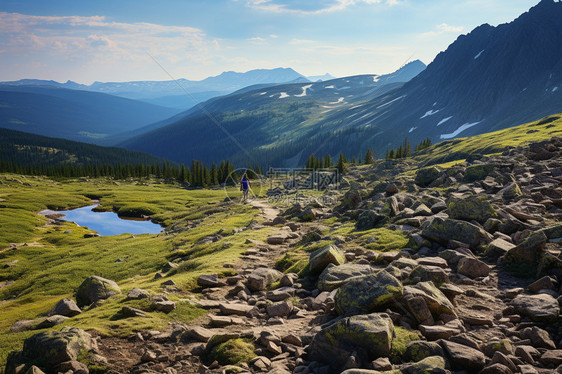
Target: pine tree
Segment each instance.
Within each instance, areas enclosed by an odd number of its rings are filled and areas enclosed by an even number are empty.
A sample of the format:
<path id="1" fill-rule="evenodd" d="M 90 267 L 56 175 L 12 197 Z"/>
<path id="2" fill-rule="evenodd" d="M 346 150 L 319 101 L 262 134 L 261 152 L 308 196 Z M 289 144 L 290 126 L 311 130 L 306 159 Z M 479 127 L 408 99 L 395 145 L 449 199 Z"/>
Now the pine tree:
<path id="1" fill-rule="evenodd" d="M 344 161 L 344 157 L 342 153 L 340 153 L 336 166 L 340 174 L 341 175 L 342 175 L 347 172 L 347 169 Z"/>
<path id="2" fill-rule="evenodd" d="M 369 148 L 366 152 L 364 160 L 364 164 L 373 164 L 375 161 L 374 152 L 370 149 Z"/>

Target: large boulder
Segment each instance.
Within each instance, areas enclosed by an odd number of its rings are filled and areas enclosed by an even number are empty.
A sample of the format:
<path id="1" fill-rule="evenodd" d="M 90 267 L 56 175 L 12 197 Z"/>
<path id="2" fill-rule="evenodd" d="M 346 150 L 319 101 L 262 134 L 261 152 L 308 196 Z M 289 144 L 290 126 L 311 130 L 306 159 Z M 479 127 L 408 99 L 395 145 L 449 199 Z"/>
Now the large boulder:
<path id="1" fill-rule="evenodd" d="M 357 352 L 359 358 L 364 365 L 379 357 L 387 357 L 390 352 L 394 328 L 393 322 L 387 314 L 381 313 L 374 313 L 349 317 L 341 320 L 324 328 L 314 336 L 309 348 L 309 356 L 314 360 L 329 364 L 331 373 L 340 373 L 352 353 Z"/>
<path id="2" fill-rule="evenodd" d="M 338 314 L 351 315 L 371 312 L 381 310 L 389 303 L 403 295 L 403 288 L 402 283 L 388 272 L 384 270 L 374 274 L 356 277 L 350 280 L 337 291 L 335 298 L 335 307 Z"/>
<path id="3" fill-rule="evenodd" d="M 346 261 L 344 253 L 336 246 L 332 244 L 329 244 L 311 253 L 309 260 L 309 268 L 310 272 L 314 274 L 318 274 L 322 272 L 330 263 L 336 265 L 340 265 L 345 263 Z"/>
<path id="4" fill-rule="evenodd" d="M 519 295 L 512 301 L 511 305 L 521 314 L 530 317 L 533 321 L 542 322 L 556 322 L 560 312 L 560 307 L 557 299 L 547 294 L 539 294 L 537 295 Z"/>
<path id="5" fill-rule="evenodd" d="M 76 296 L 77 305 L 80 307 L 87 306 L 101 300 L 109 298 L 111 296 L 121 293 L 119 286 L 114 281 L 97 276 L 90 276 L 80 285 L 77 291 Z"/>
<path id="6" fill-rule="evenodd" d="M 58 372 L 57 366 L 65 362 L 72 361 L 76 361 L 80 354 L 92 352 L 94 353 L 98 350 L 96 342 L 91 335 L 80 329 L 76 328 L 65 327 L 59 331 L 49 331 L 40 333 L 27 338 L 24 342 L 22 351 L 14 351 L 9 355 L 6 367 L 6 374 L 15 374 L 17 366 L 34 364 L 46 372 Z"/>
<path id="7" fill-rule="evenodd" d="M 474 196 L 473 197 L 463 198 L 453 198 L 449 201 L 448 210 L 450 218 L 467 221 L 475 220 L 483 224 L 490 218 L 496 218 L 498 214 L 485 196 Z"/>
<path id="8" fill-rule="evenodd" d="M 331 264 L 326 267 L 319 277 L 318 282 L 318 289 L 321 291 L 331 291 L 341 286 L 354 277 L 371 274 L 373 271 L 370 265 L 352 264 L 344 264 L 337 266 Z"/>
<path id="9" fill-rule="evenodd" d="M 481 228 L 468 222 L 446 218 L 439 217 L 435 217 L 422 226 L 422 236 L 440 243 L 445 246 L 451 240 L 455 240 L 469 245 L 473 249 L 479 249 L 490 243 L 493 239 L 491 235 Z"/>
<path id="10" fill-rule="evenodd" d="M 418 170 L 415 177 L 415 183 L 420 186 L 424 187 L 428 186 L 440 176 L 441 170 L 434 166 L 433 167 L 423 168 Z"/>

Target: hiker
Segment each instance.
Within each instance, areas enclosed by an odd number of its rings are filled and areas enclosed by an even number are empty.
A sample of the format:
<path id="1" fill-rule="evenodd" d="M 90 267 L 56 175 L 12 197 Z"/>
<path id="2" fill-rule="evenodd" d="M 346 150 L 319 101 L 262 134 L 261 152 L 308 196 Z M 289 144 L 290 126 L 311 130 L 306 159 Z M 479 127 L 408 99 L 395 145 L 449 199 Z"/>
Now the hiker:
<path id="1" fill-rule="evenodd" d="M 240 182 L 241 186 L 241 190 L 243 191 L 243 202 L 246 203 L 248 199 L 248 194 L 250 187 L 250 182 L 247 176 L 247 172 L 246 174 L 245 172 Z"/>

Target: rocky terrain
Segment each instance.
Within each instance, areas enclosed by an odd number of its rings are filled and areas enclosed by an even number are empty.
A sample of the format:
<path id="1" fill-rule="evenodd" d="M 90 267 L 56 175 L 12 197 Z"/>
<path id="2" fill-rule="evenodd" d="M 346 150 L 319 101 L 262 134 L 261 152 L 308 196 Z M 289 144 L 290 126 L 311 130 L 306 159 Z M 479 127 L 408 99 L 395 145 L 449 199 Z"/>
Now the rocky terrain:
<path id="1" fill-rule="evenodd" d="M 236 263 L 226 265 L 233 273 L 226 278 L 210 273 L 199 276 L 193 293 L 181 296 L 209 312 L 191 324 L 171 323 L 165 331 L 139 331 L 126 338 L 100 336 L 97 332 L 70 328 L 39 333 L 26 340 L 22 351 L 10 354 L 5 373 L 266 373 L 467 373 L 500 374 L 562 373 L 562 331 L 560 326 L 562 213 L 562 137 L 549 140 L 507 150 L 500 154 L 471 156 L 458 162 L 420 169 L 413 159 L 382 161 L 366 167 L 351 167 L 339 191 L 325 192 L 339 202 L 328 207 L 319 200 L 278 209 L 258 200 L 252 203 L 264 212 L 262 222 L 250 224 L 249 230 L 272 225 L 275 231 L 264 241 L 248 239 L 252 246 Z M 18 321 L 12 328 L 16 330 L 30 324 L 55 325 L 122 292 L 113 280 L 90 276 L 77 290 L 74 299 L 62 299 L 42 321 Z M 162 293 L 153 294 L 134 287 L 127 298 L 146 300 L 147 310 L 123 306 L 122 318 L 134 318 L 150 310 L 172 311 L 176 305 L 174 281 L 162 279 Z M 372 251 L 370 247 L 380 241 L 377 229 L 403 236 L 406 244 L 397 249 Z M 283 266 L 283 261 L 304 245 L 300 255 L 306 266 Z M 178 264 L 172 260 L 162 275 Z"/>

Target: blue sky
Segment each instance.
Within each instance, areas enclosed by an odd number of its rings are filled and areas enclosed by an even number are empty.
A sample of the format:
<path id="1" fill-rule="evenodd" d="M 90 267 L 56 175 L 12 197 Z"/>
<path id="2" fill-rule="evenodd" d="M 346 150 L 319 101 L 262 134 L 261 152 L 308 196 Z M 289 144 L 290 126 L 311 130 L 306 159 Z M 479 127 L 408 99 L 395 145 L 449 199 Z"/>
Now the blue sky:
<path id="1" fill-rule="evenodd" d="M 152 60 L 151 55 L 174 77 L 198 80 L 232 70 L 241 72 L 259 68 L 291 67 L 303 75 L 331 74 L 338 77 L 359 74 L 380 74 L 392 72 L 409 59 L 419 59 L 428 64 L 459 36 L 484 23 L 495 25 L 511 21 L 536 4 L 538 0 L 232 0 L 101 0 L 94 1 L 83 0 L 3 0 L 0 4 L 0 81 L 28 78 L 49 79 L 60 81 L 72 80 L 87 84 L 97 81 L 166 80 L 169 76 Z"/>

